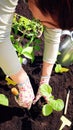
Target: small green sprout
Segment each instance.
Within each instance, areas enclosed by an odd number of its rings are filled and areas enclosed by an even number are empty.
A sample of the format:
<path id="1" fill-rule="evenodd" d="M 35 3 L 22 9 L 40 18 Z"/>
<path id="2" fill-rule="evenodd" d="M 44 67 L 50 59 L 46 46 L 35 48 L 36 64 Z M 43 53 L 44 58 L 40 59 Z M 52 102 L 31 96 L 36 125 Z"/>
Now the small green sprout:
<path id="1" fill-rule="evenodd" d="M 61 73 L 70 71 L 69 70 L 69 69 L 65 67 L 62 67 L 61 64 L 56 64 L 55 71 L 57 73 Z"/>
<path id="2" fill-rule="evenodd" d="M 50 115 L 53 111 L 53 110 L 58 111 L 62 111 L 64 107 L 64 103 L 62 99 L 57 99 L 55 100 L 53 95 L 52 94 L 52 90 L 51 86 L 46 84 L 42 84 L 40 87 L 40 91 L 43 97 L 46 97 L 47 103 L 48 104 L 43 105 L 42 112 L 44 116 L 46 116 Z"/>

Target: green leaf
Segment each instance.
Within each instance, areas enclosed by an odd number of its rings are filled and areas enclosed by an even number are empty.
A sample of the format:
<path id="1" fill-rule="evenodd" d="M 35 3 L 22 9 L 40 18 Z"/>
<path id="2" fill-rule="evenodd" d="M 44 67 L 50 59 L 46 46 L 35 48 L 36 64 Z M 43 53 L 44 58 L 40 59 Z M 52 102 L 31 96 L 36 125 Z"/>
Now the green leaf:
<path id="1" fill-rule="evenodd" d="M 27 52 L 29 54 L 31 54 L 33 51 L 33 47 L 25 47 L 22 52 L 22 54 L 25 54 Z"/>
<path id="2" fill-rule="evenodd" d="M 0 104 L 3 105 L 8 106 L 9 104 L 8 99 L 4 94 L 0 94 Z"/>
<path id="3" fill-rule="evenodd" d="M 21 23 L 25 26 L 30 25 L 30 23 L 31 21 L 25 17 L 21 16 L 20 15 L 19 23 Z"/>
<path id="4" fill-rule="evenodd" d="M 10 38 L 11 40 L 13 44 L 15 40 L 13 35 L 10 35 Z"/>
<path id="5" fill-rule="evenodd" d="M 69 70 L 68 68 L 62 67 L 60 71 L 61 73 L 66 72 L 70 71 Z"/>
<path id="6" fill-rule="evenodd" d="M 34 58 L 33 55 L 27 52 L 26 53 L 25 51 L 24 56 L 29 59 L 33 59 Z"/>
<path id="7" fill-rule="evenodd" d="M 57 73 L 59 73 L 61 69 L 61 65 L 60 64 L 56 64 L 55 71 Z"/>
<path id="8" fill-rule="evenodd" d="M 36 38 L 34 41 L 36 44 L 40 44 L 41 42 L 41 40 Z"/>
<path id="9" fill-rule="evenodd" d="M 51 95 L 52 90 L 51 86 L 46 84 L 42 84 L 40 87 L 40 91 L 44 97 L 45 96 L 48 97 L 49 95 L 50 93 Z"/>
<path id="10" fill-rule="evenodd" d="M 39 51 L 40 51 L 40 46 L 35 45 L 34 48 L 34 50 Z"/>
<path id="11" fill-rule="evenodd" d="M 50 104 L 54 110 L 59 111 L 63 110 L 64 106 L 64 104 L 63 100 L 59 99 L 55 100 L 50 100 Z"/>
<path id="12" fill-rule="evenodd" d="M 44 116 L 49 116 L 53 111 L 52 107 L 48 104 L 45 104 L 42 109 L 42 112 Z"/>

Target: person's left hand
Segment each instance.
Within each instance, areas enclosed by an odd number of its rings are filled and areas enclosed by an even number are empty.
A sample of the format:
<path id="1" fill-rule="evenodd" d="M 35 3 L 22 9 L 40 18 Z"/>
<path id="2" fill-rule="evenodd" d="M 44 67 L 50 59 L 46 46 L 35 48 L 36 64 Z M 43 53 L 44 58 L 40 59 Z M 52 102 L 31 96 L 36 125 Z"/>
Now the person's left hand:
<path id="1" fill-rule="evenodd" d="M 35 104 L 42 96 L 41 92 L 40 91 L 40 86 L 43 84 L 49 84 L 49 81 L 50 77 L 48 76 L 42 76 L 40 81 L 40 85 L 39 86 L 38 91 L 34 100 L 33 99 L 33 104 Z M 44 98 L 47 103 L 47 97 L 45 96 Z"/>

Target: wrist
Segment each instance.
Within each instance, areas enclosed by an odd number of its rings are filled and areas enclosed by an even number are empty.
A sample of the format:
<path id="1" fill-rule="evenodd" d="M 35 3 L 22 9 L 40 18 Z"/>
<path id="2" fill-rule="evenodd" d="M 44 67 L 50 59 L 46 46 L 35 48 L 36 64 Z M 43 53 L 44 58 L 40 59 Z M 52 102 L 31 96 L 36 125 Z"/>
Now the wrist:
<path id="1" fill-rule="evenodd" d="M 48 84 L 49 82 L 50 76 L 46 76 L 48 75 L 44 76 L 41 76 L 40 85 L 43 84 Z"/>
<path id="2" fill-rule="evenodd" d="M 54 64 L 46 63 L 48 62 L 43 62 L 42 72 L 42 76 L 50 76 L 53 68 Z"/>
<path id="3" fill-rule="evenodd" d="M 23 87 L 27 88 L 25 87 L 29 85 L 30 87 L 30 80 L 27 74 L 26 74 L 23 82 L 18 83 L 17 85 L 19 89 L 23 88 Z"/>

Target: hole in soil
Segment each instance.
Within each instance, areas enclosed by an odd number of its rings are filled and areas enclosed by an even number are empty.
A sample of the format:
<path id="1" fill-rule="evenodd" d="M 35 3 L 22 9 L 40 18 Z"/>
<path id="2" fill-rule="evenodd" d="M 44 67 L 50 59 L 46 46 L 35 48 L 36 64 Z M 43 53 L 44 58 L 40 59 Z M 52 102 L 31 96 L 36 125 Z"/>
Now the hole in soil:
<path id="1" fill-rule="evenodd" d="M 41 116 L 41 107 L 42 109 L 41 105 L 41 101 L 38 101 L 34 106 L 33 104 L 31 108 L 28 112 L 28 110 L 26 110 L 26 113 L 29 117 L 30 118 L 33 120 L 35 120 L 40 114 Z"/>

